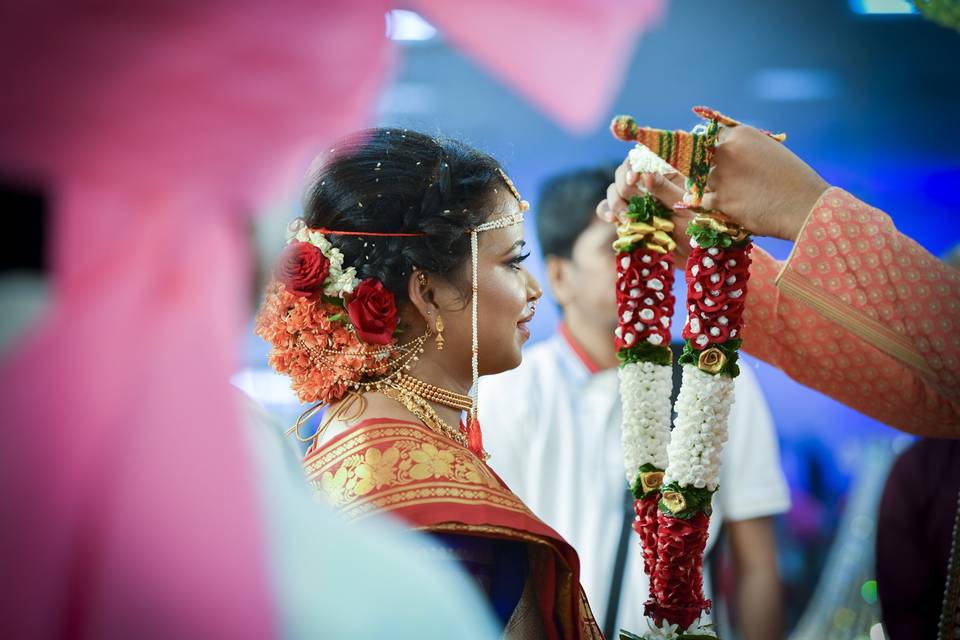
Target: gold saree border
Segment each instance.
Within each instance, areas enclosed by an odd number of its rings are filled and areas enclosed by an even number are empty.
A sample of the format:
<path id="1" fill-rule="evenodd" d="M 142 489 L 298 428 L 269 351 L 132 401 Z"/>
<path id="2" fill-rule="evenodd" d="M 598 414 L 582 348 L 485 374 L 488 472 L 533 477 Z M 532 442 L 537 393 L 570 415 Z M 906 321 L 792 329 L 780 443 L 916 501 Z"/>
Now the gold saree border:
<path id="1" fill-rule="evenodd" d="M 382 423 L 362 428 L 310 453 L 304 462 L 307 477 L 316 492 L 326 495 L 347 520 L 359 519 L 377 512 L 385 512 L 432 503 L 460 504 L 466 506 L 486 506 L 535 517 L 518 497 L 503 486 L 490 469 L 472 453 L 458 444 L 423 427 L 410 423 Z"/>

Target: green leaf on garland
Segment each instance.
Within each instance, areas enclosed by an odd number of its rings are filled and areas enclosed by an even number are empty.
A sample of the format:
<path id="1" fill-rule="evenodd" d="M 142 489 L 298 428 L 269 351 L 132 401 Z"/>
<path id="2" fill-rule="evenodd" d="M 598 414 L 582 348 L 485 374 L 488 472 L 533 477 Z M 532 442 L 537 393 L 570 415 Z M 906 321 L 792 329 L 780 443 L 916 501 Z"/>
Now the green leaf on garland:
<path id="1" fill-rule="evenodd" d="M 687 228 L 688 235 L 694 239 L 701 248 L 710 248 L 714 247 L 727 248 L 731 247 L 734 243 L 732 238 L 727 234 L 718 231 L 712 228 L 691 223 Z"/>
<path id="2" fill-rule="evenodd" d="M 672 211 L 650 194 L 640 196 L 634 196 L 630 198 L 626 215 L 630 220 L 647 223 L 655 216 L 669 220 L 672 215 Z"/>
<path id="3" fill-rule="evenodd" d="M 671 492 L 677 492 L 683 496 L 686 506 L 682 511 L 675 513 L 667 507 L 662 497 L 658 504 L 659 510 L 664 514 L 683 519 L 688 519 L 700 513 L 711 515 L 712 511 L 711 500 L 714 492 L 705 488 L 687 487 L 681 487 L 675 482 L 661 487 L 661 496 Z"/>
<path id="4" fill-rule="evenodd" d="M 322 298 L 324 302 L 329 304 L 343 308 L 345 305 L 343 299 L 337 296 L 330 296 L 323 294 Z"/>
<path id="5" fill-rule="evenodd" d="M 621 367 L 627 364 L 646 362 L 662 365 L 670 365 L 672 362 L 672 353 L 668 347 L 653 345 L 645 341 L 634 346 L 620 348 L 616 354 Z"/>
<path id="6" fill-rule="evenodd" d="M 960 3 L 956 0 L 914 0 L 914 4 L 923 15 L 934 22 L 948 28 L 960 31 Z"/>

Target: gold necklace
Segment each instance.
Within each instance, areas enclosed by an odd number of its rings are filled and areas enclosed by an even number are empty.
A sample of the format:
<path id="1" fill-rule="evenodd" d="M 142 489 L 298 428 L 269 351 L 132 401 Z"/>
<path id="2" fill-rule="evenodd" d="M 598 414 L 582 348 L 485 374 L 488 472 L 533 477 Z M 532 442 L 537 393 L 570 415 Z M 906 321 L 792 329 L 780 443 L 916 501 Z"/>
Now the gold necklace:
<path id="1" fill-rule="evenodd" d="M 396 381 L 397 385 L 429 401 L 454 409 L 470 412 L 473 406 L 473 400 L 471 396 L 451 391 L 435 385 L 430 384 L 402 372 Z"/>
<path id="2" fill-rule="evenodd" d="M 469 448 L 468 438 L 458 429 L 452 427 L 443 420 L 423 397 L 391 381 L 378 390 L 387 397 L 399 402 L 429 428 L 453 440 L 465 448 Z"/>
<path id="3" fill-rule="evenodd" d="M 350 375 L 359 374 L 370 379 L 366 381 L 354 381 L 346 383 L 348 387 L 361 393 L 372 390 L 378 390 L 384 385 L 397 380 L 405 371 L 412 368 L 424 351 L 424 344 L 428 335 L 426 333 L 406 343 L 369 351 L 358 351 L 354 352 L 312 348 L 298 336 L 298 342 L 305 351 L 310 362 L 318 369 L 330 369 Z M 378 361 L 370 367 L 363 365 L 355 370 L 340 363 L 341 356 L 352 356 L 360 358 L 372 356 Z"/>

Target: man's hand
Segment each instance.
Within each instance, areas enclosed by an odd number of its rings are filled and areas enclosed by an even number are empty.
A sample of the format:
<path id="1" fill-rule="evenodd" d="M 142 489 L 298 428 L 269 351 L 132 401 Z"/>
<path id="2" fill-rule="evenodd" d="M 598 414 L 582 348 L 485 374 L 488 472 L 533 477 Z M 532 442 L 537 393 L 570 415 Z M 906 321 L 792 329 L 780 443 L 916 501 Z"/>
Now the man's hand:
<path id="1" fill-rule="evenodd" d="M 629 161 L 625 160 L 617 169 L 615 175 L 615 182 L 608 187 L 607 198 L 598 204 L 596 212 L 601 219 L 610 222 L 623 222 L 630 198 L 645 195 L 640 185 L 669 209 L 683 198 L 684 191 L 683 186 L 686 179 L 681 174 L 675 173 L 665 176 L 658 174 L 640 174 L 631 170 Z M 685 211 L 675 211 L 672 216 L 675 226 L 674 237 L 677 243 L 676 253 L 679 259 L 675 262 L 678 268 L 683 268 L 690 250 L 689 237 L 686 233 L 686 228 L 693 215 Z"/>
<path id="2" fill-rule="evenodd" d="M 714 157 L 714 166 L 711 170 L 702 204 L 703 208 L 720 211 L 755 235 L 775 237 L 792 241 L 797 238 L 808 215 L 821 195 L 829 186 L 814 170 L 785 146 L 753 127 L 741 125 L 734 127 L 726 127 L 721 130 Z"/>

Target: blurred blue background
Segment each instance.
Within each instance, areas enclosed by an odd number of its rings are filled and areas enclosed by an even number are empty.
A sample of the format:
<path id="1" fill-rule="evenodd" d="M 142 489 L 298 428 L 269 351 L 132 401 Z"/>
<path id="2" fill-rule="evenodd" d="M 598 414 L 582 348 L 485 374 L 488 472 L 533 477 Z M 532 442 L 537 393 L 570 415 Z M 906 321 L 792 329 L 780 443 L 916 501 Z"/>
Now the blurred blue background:
<path id="1" fill-rule="evenodd" d="M 890 214 L 898 228 L 941 257 L 960 241 L 960 167 L 957 110 L 960 105 L 960 35 L 910 13 L 906 2 L 808 0 L 788 3 L 756 2 L 675 2 L 668 5 L 663 20 L 637 43 L 625 81 L 608 115 L 627 113 L 654 127 L 690 129 L 697 121 L 690 106 L 705 104 L 756 126 L 789 133 L 788 145 L 828 180 Z M 401 44 L 401 58 L 377 108 L 376 124 L 399 126 L 463 139 L 500 159 L 536 213 L 537 190 L 546 178 L 559 171 L 623 159 L 629 147 L 611 137 L 604 122 L 588 135 L 572 136 L 450 47 L 442 35 L 412 13 L 396 14 L 391 33 Z M 886 460 L 909 442 L 909 438 L 792 381 L 774 368 L 747 357 L 762 385 L 775 420 L 794 507 L 778 524 L 781 568 L 787 585 L 789 624 L 796 624 L 819 578 L 853 485 L 882 482 L 885 464 L 865 464 L 865 452 Z M 236 378 L 282 417 L 292 420 L 299 412 L 284 384 L 265 369 L 267 346 L 252 335 L 243 352 L 247 369 Z M 549 335 L 559 322 L 553 304 L 542 304 L 532 327 L 534 342 Z M 544 282 L 532 221 L 528 219 L 527 237 L 535 253 L 527 265 Z M 790 243 L 760 238 L 759 244 L 780 259 L 788 257 Z M 862 607 L 876 602 L 875 585 L 856 587 Z M 274 218 L 295 216 L 297 209 L 284 206 Z M 569 77 L 570 92 L 577 91 L 577 77 Z M 264 253 L 278 250 L 265 242 Z"/>

